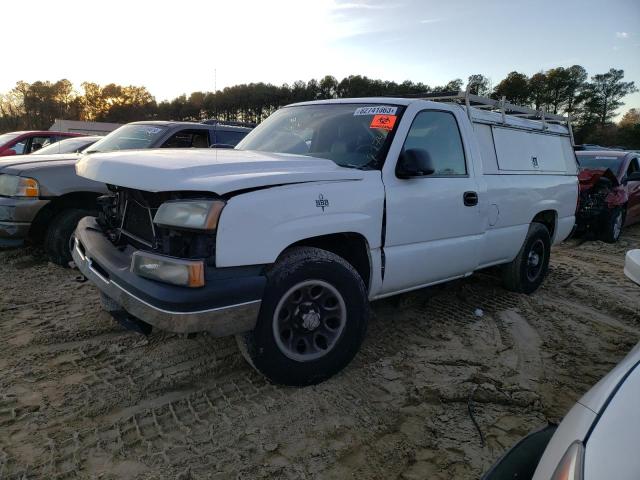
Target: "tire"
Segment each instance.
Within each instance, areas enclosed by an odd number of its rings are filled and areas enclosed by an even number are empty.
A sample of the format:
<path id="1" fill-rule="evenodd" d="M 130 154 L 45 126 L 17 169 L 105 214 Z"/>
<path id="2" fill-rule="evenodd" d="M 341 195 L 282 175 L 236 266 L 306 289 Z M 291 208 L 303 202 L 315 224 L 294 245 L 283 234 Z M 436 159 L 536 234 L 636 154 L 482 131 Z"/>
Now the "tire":
<path id="1" fill-rule="evenodd" d="M 616 243 L 620 237 L 625 218 L 625 213 L 624 209 L 620 207 L 616 207 L 609 212 L 603 224 L 600 234 L 600 239 L 607 243 Z"/>
<path id="2" fill-rule="evenodd" d="M 358 351 L 365 336 L 369 317 L 369 303 L 364 282 L 353 266 L 341 257 L 321 249 L 309 247 L 295 247 L 286 252 L 267 274 L 267 282 L 256 326 L 252 331 L 236 337 L 242 354 L 253 367 L 274 383 L 291 386 L 305 386 L 320 383 L 346 367 Z"/>
<path id="3" fill-rule="evenodd" d="M 48 226 L 44 240 L 44 248 L 51 262 L 66 267 L 72 259 L 69 247 L 70 239 L 80 219 L 86 216 L 96 215 L 95 213 L 89 210 L 74 208 L 70 208 L 62 211 L 53 217 Z"/>
<path id="4" fill-rule="evenodd" d="M 551 243 L 549 231 L 544 225 L 535 222 L 530 225 L 529 230 L 523 245 L 515 259 L 504 267 L 503 274 L 503 282 L 506 289 L 514 292 L 530 294 L 534 292 L 542 283 L 547 273 L 550 256 L 550 251 Z"/>

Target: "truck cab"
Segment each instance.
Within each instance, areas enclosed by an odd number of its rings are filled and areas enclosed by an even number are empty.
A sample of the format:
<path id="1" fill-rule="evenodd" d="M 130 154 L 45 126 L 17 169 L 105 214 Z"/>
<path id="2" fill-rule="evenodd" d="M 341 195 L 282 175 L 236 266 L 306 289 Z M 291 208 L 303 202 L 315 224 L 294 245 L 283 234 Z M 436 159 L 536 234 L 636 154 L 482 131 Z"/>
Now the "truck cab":
<path id="1" fill-rule="evenodd" d="M 72 254 L 77 267 L 100 289 L 105 306 L 121 319 L 124 314 L 143 325 L 179 332 L 207 331 L 216 335 L 236 335 L 241 350 L 253 366 L 278 384 L 305 385 L 321 382 L 343 368 L 357 352 L 366 330 L 370 301 L 462 277 L 491 265 L 503 265 L 505 287 L 530 294 L 542 283 L 548 267 L 551 245 L 566 239 L 573 227 L 578 188 L 570 128 L 561 119 L 526 110 L 531 118 L 524 118 L 520 107 L 467 95 L 454 97 L 466 102 L 379 98 L 346 99 L 295 104 L 278 110 L 232 150 L 206 151 L 125 152 L 90 156 L 77 163 L 78 175 L 109 184 L 112 192 L 102 200 L 103 210 L 99 218 L 84 218 L 76 230 Z M 482 102 L 497 110 L 473 108 L 472 102 Z"/>

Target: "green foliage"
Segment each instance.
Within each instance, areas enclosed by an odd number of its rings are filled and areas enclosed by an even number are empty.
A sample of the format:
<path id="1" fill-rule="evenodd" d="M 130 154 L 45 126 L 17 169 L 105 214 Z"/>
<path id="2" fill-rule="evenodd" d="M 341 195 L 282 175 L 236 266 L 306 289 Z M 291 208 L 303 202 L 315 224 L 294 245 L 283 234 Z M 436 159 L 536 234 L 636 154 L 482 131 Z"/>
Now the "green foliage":
<path id="1" fill-rule="evenodd" d="M 496 86 L 492 95 L 494 98 L 498 99 L 505 97 L 506 101 L 516 104 L 523 105 L 529 104 L 530 94 L 528 77 L 524 74 L 514 71 L 512 71 Z"/>
<path id="2" fill-rule="evenodd" d="M 260 122 L 280 107 L 291 103 L 319 99 L 386 96 L 417 96 L 425 93 L 460 91 L 463 87 L 463 80 L 455 79 L 444 85 L 432 87 L 424 83 L 407 80 L 399 83 L 354 74 L 340 80 L 328 75 L 319 80 L 299 81 L 279 86 L 262 82 L 230 86 L 215 92 L 196 92 L 158 103 L 144 86 L 123 86 L 111 83 L 103 86 L 90 82 L 81 83 L 81 92 L 75 91 L 71 82 L 65 79 L 56 82 L 38 81 L 30 84 L 21 81 L 9 92 L 0 96 L 0 132 L 23 129 L 47 129 L 56 118 L 124 123 L 137 120 L 158 119 L 198 121 L 211 118 L 256 122 Z M 489 95 L 497 99 L 504 97 L 510 102 L 556 113 L 570 114 L 574 120 L 576 140 L 580 142 L 625 146 L 639 148 L 637 112 L 618 126 L 610 122 L 622 105 L 623 97 L 638 90 L 633 82 L 623 82 L 624 74 L 622 70 L 611 69 L 606 73 L 593 75 L 588 82 L 587 72 L 582 66 L 574 65 L 569 68 L 559 67 L 536 73 L 530 77 L 513 70 L 491 90 L 490 80 L 482 74 L 469 75 L 466 87 L 472 94 Z"/>

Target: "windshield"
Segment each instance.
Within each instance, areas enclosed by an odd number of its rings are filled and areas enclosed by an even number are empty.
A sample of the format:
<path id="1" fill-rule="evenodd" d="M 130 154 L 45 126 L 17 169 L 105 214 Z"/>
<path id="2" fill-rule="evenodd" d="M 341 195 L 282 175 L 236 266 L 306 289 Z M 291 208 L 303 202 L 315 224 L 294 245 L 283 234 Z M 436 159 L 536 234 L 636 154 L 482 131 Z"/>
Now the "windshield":
<path id="1" fill-rule="evenodd" d="M 161 136 L 167 127 L 152 125 L 136 124 L 134 125 L 125 125 L 115 130 L 94 144 L 86 153 L 104 152 L 116 150 L 140 149 L 149 148 L 154 143 L 157 138 Z"/>
<path id="2" fill-rule="evenodd" d="M 581 169 L 605 169 L 609 168 L 613 172 L 617 174 L 620 170 L 624 161 L 624 156 L 591 155 L 578 155 L 577 159 Z"/>
<path id="3" fill-rule="evenodd" d="M 381 165 L 392 138 L 392 134 L 403 109 L 402 106 L 350 104 L 334 103 L 286 107 L 276 112 L 245 137 L 235 149 L 252 150 L 276 153 L 298 154 L 329 159 L 341 166 L 357 168 L 376 168 Z"/>
<path id="4" fill-rule="evenodd" d="M 97 141 L 92 137 L 80 137 L 78 138 L 72 138 L 59 141 L 32 153 L 32 155 L 66 154 L 78 152 Z"/>
<path id="5" fill-rule="evenodd" d="M 8 134 L 4 134 L 0 135 L 0 146 L 5 145 L 3 144 L 7 143 L 16 138 L 21 134 L 18 133 L 6 133 Z"/>

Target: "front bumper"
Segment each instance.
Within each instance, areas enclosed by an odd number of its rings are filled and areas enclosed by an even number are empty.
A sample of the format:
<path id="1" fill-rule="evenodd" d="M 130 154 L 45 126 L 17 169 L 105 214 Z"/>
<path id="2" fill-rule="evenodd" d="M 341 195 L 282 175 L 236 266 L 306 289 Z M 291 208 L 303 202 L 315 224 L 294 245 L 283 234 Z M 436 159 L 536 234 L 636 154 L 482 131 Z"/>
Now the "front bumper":
<path id="1" fill-rule="evenodd" d="M 23 244 L 30 231 L 31 223 L 34 219 L 41 208 L 49 202 L 48 200 L 25 198 L 20 198 L 0 197 L 0 246 L 19 246 Z"/>
<path id="2" fill-rule="evenodd" d="M 136 250 L 131 245 L 122 250 L 113 245 L 104 235 L 94 217 L 86 217 L 79 222 L 72 245 L 72 256 L 77 267 L 95 286 L 130 314 L 159 329 L 179 333 L 190 333 L 206 331 L 216 336 L 225 336 L 249 331 L 255 327 L 266 279 L 261 273 L 261 267 L 208 268 L 205 277 L 206 285 L 200 288 L 181 287 L 143 278 L 130 271 L 131 257 Z"/>

